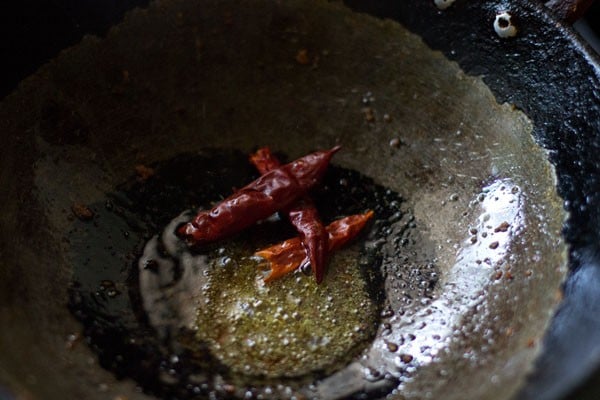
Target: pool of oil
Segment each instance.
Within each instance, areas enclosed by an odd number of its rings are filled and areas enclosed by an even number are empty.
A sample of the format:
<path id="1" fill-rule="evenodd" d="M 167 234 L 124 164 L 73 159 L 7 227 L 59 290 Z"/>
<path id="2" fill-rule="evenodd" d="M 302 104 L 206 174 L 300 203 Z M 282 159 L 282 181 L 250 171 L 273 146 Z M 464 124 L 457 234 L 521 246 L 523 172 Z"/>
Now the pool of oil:
<path id="1" fill-rule="evenodd" d="M 379 304 L 370 297 L 359 265 L 357 252 L 338 254 L 330 261 L 330 272 L 326 281 L 321 285 L 315 284 L 313 277 L 302 274 L 291 276 L 273 284 L 265 285 L 257 274 L 260 261 L 251 259 L 224 250 L 223 256 L 212 275 L 211 284 L 206 289 L 205 301 L 198 309 L 196 327 L 198 339 L 209 343 L 212 352 L 235 373 L 267 377 L 301 377 L 314 371 L 322 371 L 326 374 L 334 371 L 357 355 L 373 338 L 377 324 Z"/>
<path id="2" fill-rule="evenodd" d="M 401 196 L 357 172 L 334 166 L 329 168 L 322 186 L 311 193 L 326 224 L 342 216 L 372 210 L 376 212 L 374 220 L 352 245 L 334 254 L 330 260 L 324 283 L 317 285 L 312 276 L 299 272 L 268 284 L 263 283 L 264 263 L 252 254 L 257 249 L 296 235 L 286 219 L 275 215 L 237 236 L 191 251 L 175 234 L 176 227 L 191 218 L 192 210 L 209 206 L 257 176 L 241 151 L 208 149 L 198 153 L 183 155 L 152 166 L 152 176 L 135 176 L 108 195 L 103 203 L 92 205 L 95 212 L 94 222 L 78 221 L 72 232 L 75 258 L 74 282 L 71 289 L 70 308 L 84 324 L 87 341 L 98 354 L 102 365 L 122 377 L 133 377 L 146 392 L 164 397 L 191 398 L 201 393 L 222 396 L 244 397 L 248 391 L 269 398 L 279 398 L 286 393 L 305 394 L 318 390 L 318 380 L 335 373 L 340 373 L 358 357 L 367 353 L 378 330 L 385 300 L 383 271 L 398 254 L 383 252 L 384 244 L 395 240 L 398 251 L 405 243 L 392 233 L 411 230 L 409 213 L 402 209 L 403 200 Z M 428 263 L 422 272 L 412 273 L 403 282 L 412 299 L 425 299 L 433 292 L 438 274 L 434 264 Z M 356 395 L 367 391 L 356 389 Z"/>

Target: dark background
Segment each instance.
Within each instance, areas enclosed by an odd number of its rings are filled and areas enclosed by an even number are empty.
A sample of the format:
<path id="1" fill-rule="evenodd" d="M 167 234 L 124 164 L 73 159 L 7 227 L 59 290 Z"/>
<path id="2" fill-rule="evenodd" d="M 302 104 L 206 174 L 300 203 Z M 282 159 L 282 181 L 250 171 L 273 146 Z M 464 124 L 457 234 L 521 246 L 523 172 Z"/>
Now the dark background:
<path id="1" fill-rule="evenodd" d="M 150 0 L 19 0 L 15 1 L 2 1 L 0 7 L 0 37 L 1 49 L 0 56 L 1 64 L 0 99 L 15 89 L 19 81 L 31 74 L 47 61 L 53 58 L 63 49 L 78 43 L 85 34 L 104 35 L 109 27 L 120 21 L 126 11 L 138 6 L 146 5 Z"/>
<path id="2" fill-rule="evenodd" d="M 149 0 L 24 0 L 15 2 L 3 1 L 0 7 L 0 60 L 2 60 L 0 87 L 0 99 L 15 89 L 19 81 L 36 71 L 38 67 L 57 55 L 60 50 L 78 43 L 85 34 L 104 35 L 109 27 L 120 21 L 127 10 L 148 4 Z M 582 21 L 578 25 L 579 30 L 600 37 L 600 2 L 595 2 Z"/>

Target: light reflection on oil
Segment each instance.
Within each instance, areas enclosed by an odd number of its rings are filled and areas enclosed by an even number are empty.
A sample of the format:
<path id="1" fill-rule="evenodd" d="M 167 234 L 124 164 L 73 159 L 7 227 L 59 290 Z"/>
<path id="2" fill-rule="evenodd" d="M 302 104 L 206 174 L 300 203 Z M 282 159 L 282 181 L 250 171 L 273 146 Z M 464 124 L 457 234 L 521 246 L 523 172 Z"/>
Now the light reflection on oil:
<path id="1" fill-rule="evenodd" d="M 156 330 L 161 339 L 175 336 L 180 327 L 192 327 L 196 317 L 194 308 L 187 306 L 196 302 L 200 297 L 198 292 L 208 284 L 208 277 L 205 272 L 209 267 L 207 255 L 192 256 L 189 252 L 182 251 L 182 244 L 175 234 L 175 227 L 183 222 L 189 220 L 189 215 L 183 213 L 168 224 L 161 235 L 152 237 L 145 246 L 143 253 L 138 262 L 139 279 L 141 298 L 150 323 Z M 176 268 L 175 254 L 181 264 L 180 268 Z M 176 270 L 181 271 L 182 276 L 177 276 Z"/>
<path id="2" fill-rule="evenodd" d="M 389 326 L 382 325 L 381 330 L 367 354 L 340 374 L 334 374 L 318 384 L 317 393 L 324 398 L 330 396 L 326 387 L 346 387 L 349 394 L 359 389 L 356 385 L 362 385 L 362 390 L 375 391 L 382 387 L 393 385 L 400 389 L 417 367 L 431 363 L 440 352 L 448 348 L 456 330 L 460 331 L 461 319 L 484 299 L 487 286 L 497 281 L 498 267 L 508 264 L 511 245 L 524 228 L 524 205 L 525 197 L 518 186 L 508 179 L 495 181 L 484 188 L 469 204 L 472 211 L 468 214 L 476 216 L 465 232 L 453 265 L 437 292 L 441 294 L 409 318 L 405 315 L 395 315 L 388 319 Z M 342 380 L 347 380 L 349 371 L 360 372 L 365 379 L 360 384 L 353 380 L 351 385 L 341 385 Z"/>

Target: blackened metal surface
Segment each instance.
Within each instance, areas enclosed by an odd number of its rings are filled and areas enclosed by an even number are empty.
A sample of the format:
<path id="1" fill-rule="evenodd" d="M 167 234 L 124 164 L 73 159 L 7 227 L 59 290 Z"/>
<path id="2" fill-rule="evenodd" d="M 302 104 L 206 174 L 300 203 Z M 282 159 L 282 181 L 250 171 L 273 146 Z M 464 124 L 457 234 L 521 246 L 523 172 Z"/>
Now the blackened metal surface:
<path id="1" fill-rule="evenodd" d="M 570 216 L 564 232 L 572 248 L 570 254 L 570 275 L 565 285 L 565 299 L 545 337 L 545 350 L 536 364 L 536 371 L 521 394 L 522 398 L 550 399 L 561 398 L 593 371 L 600 362 L 600 319 L 598 312 L 600 296 L 600 161 L 600 90 L 598 61 L 569 28 L 556 21 L 539 6 L 526 1 L 471 2 L 458 1 L 445 11 L 437 10 L 432 1 L 414 2 L 348 0 L 347 4 L 356 10 L 399 21 L 423 38 L 425 42 L 459 64 L 468 74 L 481 75 L 501 102 L 508 102 L 523 110 L 534 122 L 534 137 L 547 150 L 558 174 L 558 188 Z M 515 38 L 501 39 L 495 34 L 492 24 L 496 13 L 507 10 L 514 17 L 518 32 Z"/>
<path id="2" fill-rule="evenodd" d="M 137 6 L 145 6 L 149 0 L 69 0 L 65 1 L 45 0 L 27 0 L 16 2 L 3 2 L 0 6 L 0 24 L 3 34 L 0 39 L 0 55 L 3 60 L 3 75 L 0 81 L 0 98 L 6 95 L 15 88 L 19 81 L 31 74 L 41 65 L 57 55 L 61 50 L 77 43 L 86 34 L 104 35 L 109 28 L 122 19 L 125 12 Z"/>

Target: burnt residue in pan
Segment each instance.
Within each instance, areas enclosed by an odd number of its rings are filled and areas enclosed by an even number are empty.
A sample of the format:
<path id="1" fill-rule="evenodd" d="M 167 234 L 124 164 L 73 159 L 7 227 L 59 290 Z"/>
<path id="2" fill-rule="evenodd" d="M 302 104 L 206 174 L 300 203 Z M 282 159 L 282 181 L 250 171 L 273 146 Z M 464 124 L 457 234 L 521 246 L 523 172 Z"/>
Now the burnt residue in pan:
<path id="1" fill-rule="evenodd" d="M 187 154 L 150 166 L 137 166 L 138 174 L 106 197 L 105 203 L 92 205 L 95 214 L 92 221 L 76 221 L 70 234 L 74 269 L 73 283 L 70 292 L 70 309 L 83 324 L 86 341 L 98 355 L 101 365 L 115 373 L 118 378 L 132 378 L 147 392 L 165 398 L 191 398 L 198 395 L 214 395 L 221 398 L 261 395 L 265 398 L 289 398 L 300 395 L 327 398 L 360 394 L 368 392 L 384 393 L 396 386 L 397 378 L 358 364 L 356 360 L 364 359 L 392 328 L 388 321 L 392 313 L 384 295 L 391 286 L 383 274 L 403 262 L 398 253 L 409 252 L 415 240 L 415 223 L 409 211 L 402 208 L 403 197 L 357 172 L 335 166 L 330 167 L 322 186 L 312 194 L 325 222 L 370 209 L 375 210 L 375 220 L 354 244 L 333 256 L 323 285 L 315 285 L 313 277 L 298 273 L 267 285 L 262 283 L 260 261 L 251 255 L 255 249 L 294 236 L 295 232 L 284 219 L 274 217 L 241 234 L 191 253 L 173 234 L 174 227 L 190 215 L 189 209 L 206 208 L 258 176 L 241 151 L 211 149 L 195 154 Z M 438 271 L 433 261 L 424 259 L 394 284 L 402 289 L 404 307 L 420 307 L 434 297 Z M 387 343 L 389 349 L 395 347 L 408 366 L 412 357 L 402 353 L 402 344 Z M 340 374 L 351 377 L 357 383 L 341 388 Z"/>

